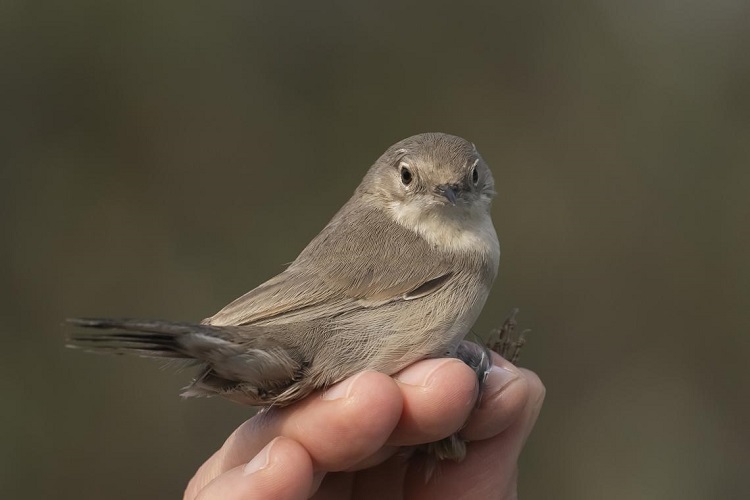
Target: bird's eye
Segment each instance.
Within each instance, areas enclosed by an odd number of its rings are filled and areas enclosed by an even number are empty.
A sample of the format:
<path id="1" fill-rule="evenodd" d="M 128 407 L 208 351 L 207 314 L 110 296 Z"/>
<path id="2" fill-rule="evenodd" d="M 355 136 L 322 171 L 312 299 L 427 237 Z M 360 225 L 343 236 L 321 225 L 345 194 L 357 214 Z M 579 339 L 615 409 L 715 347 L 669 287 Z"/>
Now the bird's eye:
<path id="1" fill-rule="evenodd" d="M 401 180 L 404 185 L 407 186 L 410 184 L 413 178 L 412 174 L 408 168 L 404 166 L 403 165 L 400 172 L 401 176 Z"/>
<path id="2" fill-rule="evenodd" d="M 472 178 L 473 184 L 476 186 L 478 184 L 479 176 L 476 166 L 475 166 L 472 171 Z"/>

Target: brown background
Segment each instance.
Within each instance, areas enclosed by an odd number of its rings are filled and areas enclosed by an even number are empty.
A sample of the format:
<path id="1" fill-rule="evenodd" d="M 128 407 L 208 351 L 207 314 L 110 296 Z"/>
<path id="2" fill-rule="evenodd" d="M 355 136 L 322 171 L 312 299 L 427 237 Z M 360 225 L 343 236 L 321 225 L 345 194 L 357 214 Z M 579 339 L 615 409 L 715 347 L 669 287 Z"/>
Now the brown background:
<path id="1" fill-rule="evenodd" d="M 549 1 L 525 2 L 336 2 L 118 2 L 74 0 L 57 5 L 8 0 L 0 5 L 0 292 L 2 296 L 0 495 L 4 498 L 176 498 L 194 470 L 251 411 L 221 400 L 182 401 L 177 395 L 191 374 L 173 374 L 146 360 L 89 355 L 64 349 L 63 318 L 78 315 L 113 315 L 197 321 L 283 268 L 346 200 L 372 161 L 395 140 L 422 131 L 449 131 L 474 141 L 494 171 L 499 190 L 493 213 L 503 249 L 499 279 L 475 331 L 483 333 L 499 323 L 513 306 L 521 307 L 521 325 L 533 329 L 522 363 L 538 372 L 548 387 L 547 404 L 522 458 L 521 493 L 525 499 L 673 499 L 746 498 L 750 451 L 749 410 L 750 203 L 750 7 L 742 1 L 683 2 Z"/>

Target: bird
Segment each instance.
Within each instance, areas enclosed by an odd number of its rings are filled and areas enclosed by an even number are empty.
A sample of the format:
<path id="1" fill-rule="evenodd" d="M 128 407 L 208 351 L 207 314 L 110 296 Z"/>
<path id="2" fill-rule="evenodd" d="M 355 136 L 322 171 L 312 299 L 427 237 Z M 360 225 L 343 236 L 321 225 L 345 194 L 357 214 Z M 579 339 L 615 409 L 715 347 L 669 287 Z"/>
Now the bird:
<path id="1" fill-rule="evenodd" d="M 501 249 L 489 210 L 496 189 L 492 173 L 474 144 L 460 137 L 442 133 L 423 133 L 406 138 L 390 146 L 369 168 L 353 195 L 285 270 L 236 299 L 199 324 L 158 320 L 95 318 L 69 318 L 71 325 L 98 330 L 73 334 L 71 346 L 119 354 L 128 353 L 152 358 L 187 360 L 199 365 L 197 375 L 183 392 L 183 396 L 218 396 L 253 406 L 286 406 L 363 370 L 374 370 L 390 375 L 421 359 L 440 357 L 459 357 L 472 365 L 481 381 L 492 363 L 486 347 L 471 348 L 463 340 L 481 312 L 497 274 Z M 445 456 L 462 455 L 446 451 Z"/>

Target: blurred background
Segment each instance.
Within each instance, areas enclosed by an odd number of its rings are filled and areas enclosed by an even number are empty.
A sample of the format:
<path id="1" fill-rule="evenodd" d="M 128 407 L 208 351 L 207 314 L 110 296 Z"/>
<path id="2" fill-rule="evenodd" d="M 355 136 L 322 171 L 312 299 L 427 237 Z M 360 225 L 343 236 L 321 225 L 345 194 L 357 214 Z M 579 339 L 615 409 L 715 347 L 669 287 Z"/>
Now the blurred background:
<path id="1" fill-rule="evenodd" d="M 597 0 L 513 2 L 229 2 L 10 1 L 0 3 L 0 279 L 2 423 L 0 430 L 0 497 L 5 498 L 177 498 L 192 473 L 252 411 L 222 400 L 182 400 L 177 393 L 191 378 L 142 359 L 89 355 L 64 348 L 64 317 L 106 315 L 198 321 L 284 268 L 348 198 L 371 163 L 394 141 L 424 131 L 447 131 L 474 141 L 493 170 L 499 190 L 492 212 L 503 250 L 498 281 L 475 330 L 481 334 L 500 324 L 512 307 L 521 308 L 520 326 L 533 329 L 520 364 L 539 372 L 548 389 L 546 404 L 521 460 L 520 490 L 522 499 L 722 499 L 748 498 L 750 309 L 750 4 L 739 0 L 624 2 Z"/>

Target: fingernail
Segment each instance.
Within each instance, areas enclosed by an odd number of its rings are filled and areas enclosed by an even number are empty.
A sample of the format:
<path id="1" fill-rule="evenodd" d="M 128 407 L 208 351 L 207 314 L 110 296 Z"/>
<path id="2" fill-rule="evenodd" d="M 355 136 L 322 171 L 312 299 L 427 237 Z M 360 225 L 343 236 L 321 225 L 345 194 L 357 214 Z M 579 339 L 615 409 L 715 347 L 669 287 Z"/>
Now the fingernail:
<path id="1" fill-rule="evenodd" d="M 279 438 L 277 437 L 264 447 L 251 461 L 247 463 L 243 471 L 243 475 L 249 475 L 265 468 L 269 465 L 270 459 L 270 452 L 276 441 Z"/>
<path id="2" fill-rule="evenodd" d="M 435 365 L 429 370 L 425 372 L 424 367 L 420 365 L 413 367 L 409 367 L 398 374 L 394 377 L 396 380 L 405 384 L 416 386 L 427 386 L 433 374 L 448 364 L 453 363 L 463 363 L 459 360 L 454 358 L 450 358 L 439 361 L 441 362 L 434 361 Z"/>
<path id="3" fill-rule="evenodd" d="M 333 400 L 347 398 L 351 395 L 352 389 L 358 378 L 367 372 L 361 372 L 353 377 L 338 383 L 332 386 L 325 391 L 323 393 L 321 397 L 325 400 Z"/>
<path id="4" fill-rule="evenodd" d="M 487 396 L 494 396 L 499 394 L 505 390 L 510 384 L 519 378 L 520 374 L 514 370 L 493 365 L 488 374 L 485 383 L 485 387 L 489 389 Z"/>

